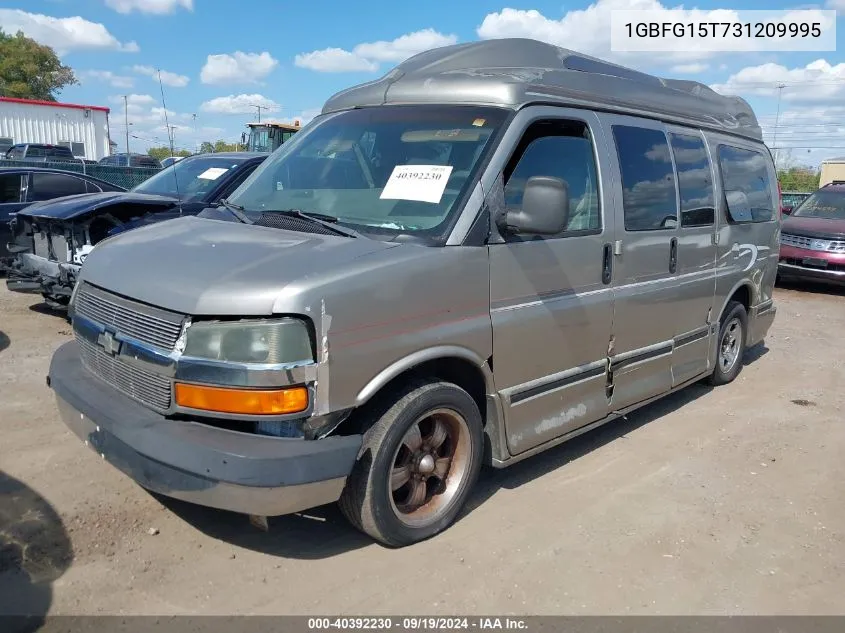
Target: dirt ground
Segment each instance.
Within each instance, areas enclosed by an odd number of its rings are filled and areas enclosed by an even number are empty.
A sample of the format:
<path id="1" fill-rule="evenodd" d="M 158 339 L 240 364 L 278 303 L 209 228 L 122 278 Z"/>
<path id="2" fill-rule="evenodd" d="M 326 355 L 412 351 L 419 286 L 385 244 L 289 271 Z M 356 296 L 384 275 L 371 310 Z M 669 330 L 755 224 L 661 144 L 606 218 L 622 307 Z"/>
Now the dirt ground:
<path id="1" fill-rule="evenodd" d="M 28 602 L 51 614 L 593 614 L 845 614 L 845 452 L 843 338 L 845 330 L 845 291 L 777 289 L 778 316 L 764 347 L 751 353 L 737 382 L 715 390 L 697 385 L 607 426 L 504 471 L 486 470 L 465 515 L 449 530 L 433 540 L 402 550 L 385 549 L 352 530 L 333 506 L 273 520 L 268 534 L 251 527 L 245 517 L 156 498 L 139 488 L 78 441 L 59 420 L 45 377 L 52 351 L 72 334 L 64 318 L 40 306 L 36 297 L 9 293 L 2 283 L 0 297 L 0 589 L 8 608 Z"/>

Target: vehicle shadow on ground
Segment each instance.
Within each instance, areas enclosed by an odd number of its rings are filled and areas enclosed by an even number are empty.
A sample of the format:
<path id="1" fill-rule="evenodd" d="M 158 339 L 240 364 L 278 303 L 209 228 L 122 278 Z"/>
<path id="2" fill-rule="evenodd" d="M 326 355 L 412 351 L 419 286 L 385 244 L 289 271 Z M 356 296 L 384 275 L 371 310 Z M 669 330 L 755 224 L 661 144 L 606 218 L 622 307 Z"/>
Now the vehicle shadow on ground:
<path id="1" fill-rule="evenodd" d="M 6 349 L 10 346 L 10 338 L 2 331 L 0 331 L 0 353 Z"/>
<path id="2" fill-rule="evenodd" d="M 310 560 L 326 558 L 373 544 L 372 540 L 351 527 L 335 505 L 322 506 L 300 514 L 269 518 L 270 531 L 265 532 L 251 525 L 246 516 L 200 506 L 153 494 L 164 506 L 192 526 L 208 536 L 244 548 L 279 557 Z M 621 439 L 638 428 L 677 410 L 713 390 L 704 383 L 697 383 L 653 403 L 629 415 L 580 436 L 504 470 L 486 468 L 459 520 L 466 518 L 472 511 L 484 503 L 500 488 L 513 489 L 528 483 L 611 442 Z M 769 351 L 763 343 L 745 352 L 745 364 L 753 363 Z"/>
<path id="3" fill-rule="evenodd" d="M 348 523 L 334 504 L 312 509 L 300 514 L 269 518 L 269 531 L 265 532 L 250 524 L 247 516 L 195 505 L 158 495 L 153 495 L 164 505 L 182 519 L 208 536 L 247 549 L 284 558 L 311 560 L 327 558 L 373 544 L 371 539 L 357 531 Z"/>
<path id="4" fill-rule="evenodd" d="M 27 633 L 41 628 L 52 601 L 52 583 L 67 570 L 74 558 L 70 539 L 58 514 L 44 498 L 20 481 L 0 471 L 0 616 L 4 633 Z"/>
<path id="5" fill-rule="evenodd" d="M 845 284 L 841 285 L 827 284 L 808 281 L 804 281 L 784 280 L 782 279 L 777 281 L 776 287 L 781 289 L 807 293 L 828 295 L 834 297 L 845 297 Z"/>
<path id="6" fill-rule="evenodd" d="M 55 307 L 45 302 L 34 304 L 29 306 L 29 310 L 39 314 L 59 318 L 68 321 L 69 319 L 68 312 L 66 308 Z"/>

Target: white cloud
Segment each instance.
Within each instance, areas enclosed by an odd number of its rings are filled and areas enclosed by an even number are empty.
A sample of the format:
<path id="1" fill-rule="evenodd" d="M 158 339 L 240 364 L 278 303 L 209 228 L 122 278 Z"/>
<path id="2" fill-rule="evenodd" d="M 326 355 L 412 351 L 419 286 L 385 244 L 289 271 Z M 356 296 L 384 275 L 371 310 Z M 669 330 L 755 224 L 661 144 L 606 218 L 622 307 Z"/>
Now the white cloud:
<path id="1" fill-rule="evenodd" d="M 123 14 L 128 14 L 137 11 L 141 13 L 155 14 L 160 15 L 173 13 L 180 7 L 190 11 L 193 11 L 193 0 L 105 0 L 106 5 L 116 11 Z"/>
<path id="2" fill-rule="evenodd" d="M 210 84 L 248 84 L 257 83 L 273 71 L 278 66 L 278 61 L 272 57 L 269 52 L 255 53 L 246 53 L 238 51 L 231 54 L 208 55 L 206 63 L 202 68 L 200 76 L 203 83 Z"/>
<path id="3" fill-rule="evenodd" d="M 671 72 L 681 74 L 696 74 L 704 72 L 709 69 L 709 65 L 702 63 L 691 63 L 689 64 L 682 64 L 674 66 L 670 69 Z"/>
<path id="4" fill-rule="evenodd" d="M 78 50 L 116 50 L 126 52 L 137 52 L 140 48 L 134 41 L 123 43 L 110 33 L 103 24 L 89 21 L 78 16 L 63 18 L 58 18 L 41 14 L 30 13 L 15 9 L 0 9 L 0 24 L 6 33 L 21 31 L 27 36 L 42 44 L 53 47 L 59 55 Z"/>
<path id="5" fill-rule="evenodd" d="M 281 108 L 280 104 L 260 94 L 240 94 L 214 98 L 201 104 L 200 110 L 207 113 L 230 114 L 242 114 L 257 113 L 257 108 L 254 106 L 261 106 L 262 112 L 278 112 Z"/>
<path id="6" fill-rule="evenodd" d="M 845 97 L 845 62 L 833 65 L 823 59 L 817 59 L 804 67 L 790 69 L 780 64 L 770 63 L 744 68 L 729 77 L 725 83 L 711 86 L 715 90 L 724 94 L 736 94 L 774 97 L 778 95 L 778 86 L 783 85 L 781 99 L 788 102 L 821 103 L 838 103 Z"/>
<path id="7" fill-rule="evenodd" d="M 825 4 L 825 8 L 832 10 L 836 10 L 840 14 L 845 13 L 845 0 L 828 0 Z"/>
<path id="8" fill-rule="evenodd" d="M 634 62 L 638 61 L 665 64 L 679 64 L 696 62 L 714 56 L 710 51 L 687 51 L 648 53 L 611 52 L 611 11 L 616 10 L 642 10 L 661 11 L 669 9 L 658 0 L 598 0 L 583 9 L 569 11 L 559 19 L 550 18 L 535 10 L 523 10 L 508 8 L 486 15 L 476 32 L 481 39 L 493 39 L 517 37 L 532 38 L 586 54 L 617 62 Z M 687 12 L 698 21 L 724 21 L 725 12 L 693 10 Z M 679 21 L 678 15 L 671 15 L 666 21 Z M 719 16 L 719 19 L 711 18 L 711 14 Z"/>
<path id="9" fill-rule="evenodd" d="M 378 64 L 345 50 L 338 48 L 329 48 L 296 55 L 294 62 L 296 66 L 320 72 L 375 72 L 378 68 Z"/>
<path id="10" fill-rule="evenodd" d="M 171 72 L 162 70 L 160 73 L 161 81 L 164 85 L 175 87 L 185 87 L 189 82 L 189 77 Z M 151 66 L 136 65 L 131 68 L 136 73 L 158 80 L 159 74 L 157 69 Z"/>
<path id="11" fill-rule="evenodd" d="M 353 53 L 363 58 L 377 61 L 392 62 L 401 62 L 418 53 L 428 50 L 454 44 L 458 41 L 457 35 L 445 35 L 429 28 L 400 36 L 392 41 L 381 41 L 359 44 L 353 49 Z"/>
<path id="12" fill-rule="evenodd" d="M 359 44 L 350 51 L 339 48 L 329 48 L 296 55 L 294 62 L 297 66 L 320 72 L 373 72 L 379 69 L 379 62 L 401 62 L 420 52 L 456 43 L 458 39 L 456 35 L 446 35 L 429 28 L 400 36 L 392 41 L 380 41 Z"/>
<path id="13" fill-rule="evenodd" d="M 132 88 L 134 85 L 134 80 L 132 77 L 117 75 L 111 71 L 95 70 L 88 70 L 81 73 L 82 78 L 90 78 L 99 81 L 105 82 L 116 88 Z"/>

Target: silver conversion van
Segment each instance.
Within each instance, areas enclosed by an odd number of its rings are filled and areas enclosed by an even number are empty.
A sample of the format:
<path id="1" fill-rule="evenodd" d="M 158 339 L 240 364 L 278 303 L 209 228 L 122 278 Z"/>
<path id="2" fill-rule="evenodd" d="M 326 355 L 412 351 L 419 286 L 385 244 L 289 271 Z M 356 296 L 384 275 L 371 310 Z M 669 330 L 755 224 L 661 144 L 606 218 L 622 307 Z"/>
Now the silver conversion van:
<path id="1" fill-rule="evenodd" d="M 453 522 L 470 494 L 482 465 L 508 466 L 699 380 L 722 385 L 737 377 L 745 349 L 763 340 L 776 315 L 772 295 L 777 266 L 780 222 L 775 170 L 754 114 L 743 99 L 723 96 L 696 82 L 660 79 L 532 40 L 507 39 L 450 46 L 416 55 L 379 79 L 335 94 L 317 118 L 270 156 L 227 200 L 195 217 L 179 218 L 108 238 L 89 253 L 70 305 L 75 337 L 53 356 L 48 378 L 65 423 L 101 456 L 144 487 L 165 495 L 263 518 L 337 501 L 353 525 L 387 545 L 402 546 L 432 536 Z"/>

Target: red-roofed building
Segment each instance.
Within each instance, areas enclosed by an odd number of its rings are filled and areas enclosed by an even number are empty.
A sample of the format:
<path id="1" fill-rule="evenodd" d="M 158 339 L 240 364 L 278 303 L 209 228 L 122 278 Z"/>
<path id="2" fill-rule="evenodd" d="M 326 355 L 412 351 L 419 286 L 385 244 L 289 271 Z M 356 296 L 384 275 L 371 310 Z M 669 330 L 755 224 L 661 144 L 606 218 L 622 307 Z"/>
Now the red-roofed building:
<path id="1" fill-rule="evenodd" d="M 109 122 L 108 117 L 110 111 L 108 107 L 22 99 L 7 97 L 0 97 L 0 147 L 6 148 L 14 144 L 27 143 L 62 145 L 70 147 L 76 157 L 97 161 L 110 154 Z"/>

